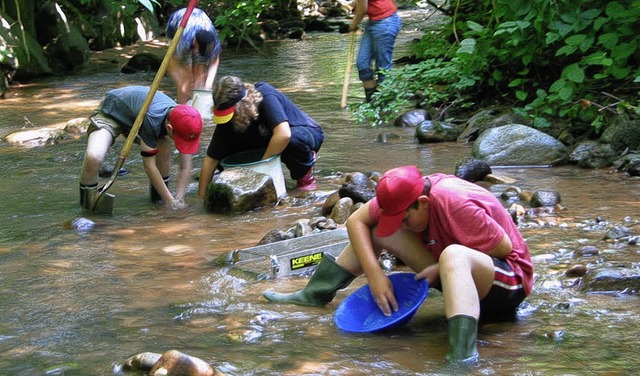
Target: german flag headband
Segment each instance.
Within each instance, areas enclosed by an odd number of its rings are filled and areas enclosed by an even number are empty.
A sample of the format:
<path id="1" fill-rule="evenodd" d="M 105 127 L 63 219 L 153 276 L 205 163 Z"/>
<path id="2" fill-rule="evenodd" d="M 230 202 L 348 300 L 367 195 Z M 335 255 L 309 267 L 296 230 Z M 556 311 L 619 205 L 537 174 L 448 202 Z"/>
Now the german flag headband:
<path id="1" fill-rule="evenodd" d="M 247 91 L 245 87 L 243 87 L 238 96 L 227 102 L 219 104 L 214 106 L 213 115 L 213 120 L 215 124 L 224 124 L 230 121 L 234 114 L 236 107 L 237 103 L 241 101 L 246 95 Z"/>

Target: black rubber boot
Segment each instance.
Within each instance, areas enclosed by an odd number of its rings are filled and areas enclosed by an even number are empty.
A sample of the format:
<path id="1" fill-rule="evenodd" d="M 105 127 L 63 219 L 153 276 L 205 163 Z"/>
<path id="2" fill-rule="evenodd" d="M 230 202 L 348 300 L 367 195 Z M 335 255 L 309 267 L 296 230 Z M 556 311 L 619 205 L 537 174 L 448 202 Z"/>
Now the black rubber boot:
<path id="1" fill-rule="evenodd" d="M 80 195 L 79 196 L 80 206 L 88 210 L 92 210 L 93 200 L 98 188 L 98 183 L 91 185 L 87 185 L 79 184 L 79 191 Z"/>
<path id="2" fill-rule="evenodd" d="M 153 186 L 151 183 L 149 186 L 150 198 L 151 202 L 155 204 L 158 204 L 163 203 L 162 197 L 160 195 Z M 169 187 L 170 176 L 167 176 L 162 178 L 166 186 Z"/>
<path id="3" fill-rule="evenodd" d="M 465 315 L 458 315 L 451 317 L 448 321 L 448 337 L 450 348 L 449 352 L 445 356 L 446 360 L 452 363 L 468 365 L 477 363 L 479 357 L 476 342 L 477 336 L 478 320 L 473 317 Z"/>
<path id="4" fill-rule="evenodd" d="M 332 301 L 335 296 L 337 291 L 346 287 L 357 277 L 337 264 L 334 257 L 329 254 L 324 254 L 314 273 L 305 287 L 301 290 L 287 294 L 279 293 L 272 291 L 266 291 L 263 295 L 268 301 L 273 302 L 293 304 L 305 306 L 323 306 Z"/>
<path id="5" fill-rule="evenodd" d="M 366 103 L 369 103 L 371 101 L 372 95 L 378 90 L 375 88 L 364 88 L 365 95 L 365 99 Z"/>

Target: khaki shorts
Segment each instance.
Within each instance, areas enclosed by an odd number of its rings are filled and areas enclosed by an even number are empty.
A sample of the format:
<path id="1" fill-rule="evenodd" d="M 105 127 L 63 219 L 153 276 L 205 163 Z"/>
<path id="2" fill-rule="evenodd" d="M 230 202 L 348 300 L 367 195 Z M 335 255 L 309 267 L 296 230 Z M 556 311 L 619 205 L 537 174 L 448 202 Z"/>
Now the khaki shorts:
<path id="1" fill-rule="evenodd" d="M 209 66 L 212 59 L 210 59 L 202 55 L 192 52 L 190 49 L 188 52 L 183 54 L 177 55 L 175 57 L 178 61 L 180 65 L 184 66 L 199 65 Z"/>
<path id="2" fill-rule="evenodd" d="M 108 131 L 112 135 L 113 139 L 112 144 L 113 144 L 118 136 L 123 135 L 128 136 L 128 132 L 124 131 L 125 127 L 120 123 L 114 119 L 104 115 L 101 111 L 97 110 L 89 117 L 90 123 L 87 132 L 88 135 L 97 130 L 103 129 Z M 137 136 L 134 142 L 138 145 L 140 142 L 140 138 Z"/>

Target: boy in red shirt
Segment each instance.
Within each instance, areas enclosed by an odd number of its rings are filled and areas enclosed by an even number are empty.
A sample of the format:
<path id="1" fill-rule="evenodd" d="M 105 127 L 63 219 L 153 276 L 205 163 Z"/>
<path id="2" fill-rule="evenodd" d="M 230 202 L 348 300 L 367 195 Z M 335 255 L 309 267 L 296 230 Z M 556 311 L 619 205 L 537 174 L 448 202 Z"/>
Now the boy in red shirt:
<path id="1" fill-rule="evenodd" d="M 432 287 L 442 290 L 448 324 L 450 352 L 445 356 L 448 361 L 466 363 L 478 361 L 476 341 L 479 318 L 488 321 L 513 319 L 518 306 L 531 291 L 533 283 L 533 266 L 527 246 L 511 217 L 499 201 L 488 190 L 453 176 L 441 174 L 423 176 L 415 165 L 391 169 L 382 176 L 376 189 L 376 197 L 354 212 L 347 221 L 350 242 L 335 261 L 330 255 L 325 255 L 305 288 L 289 295 L 268 291 L 263 294 L 268 301 L 313 306 L 323 306 L 335 297 L 336 291 L 345 287 L 357 276 L 364 273 L 368 279 L 373 297 L 381 311 L 386 315 L 398 310 L 392 284 L 378 262 L 378 257 L 383 249 L 396 256 L 417 273 L 416 279 L 426 278 Z"/>

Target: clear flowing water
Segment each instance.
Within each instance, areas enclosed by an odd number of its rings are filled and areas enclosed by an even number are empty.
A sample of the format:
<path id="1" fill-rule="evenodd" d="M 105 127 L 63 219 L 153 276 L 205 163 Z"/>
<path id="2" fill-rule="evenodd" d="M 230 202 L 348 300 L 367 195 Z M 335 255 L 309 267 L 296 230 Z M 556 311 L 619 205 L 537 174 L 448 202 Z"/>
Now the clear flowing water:
<path id="1" fill-rule="evenodd" d="M 187 211 L 173 212 L 148 204 L 148 184 L 135 146 L 125 165 L 130 174 L 118 178 L 110 191 L 117 195 L 114 215 L 90 217 L 97 225 L 91 232 L 74 229 L 68 223 L 84 215 L 78 207 L 77 181 L 86 142 L 83 138 L 35 148 L 0 146 L 0 375 L 111 375 L 115 366 L 134 354 L 177 349 L 205 360 L 229 375 L 406 375 L 435 373 L 444 366 L 443 357 L 447 350 L 446 327 L 441 296 L 434 290 L 408 326 L 390 333 L 352 335 L 338 331 L 333 323 L 333 312 L 342 299 L 366 281 L 360 277 L 325 308 L 268 305 L 260 296 L 265 289 L 295 290 L 306 284 L 305 277 L 259 281 L 213 265 L 212 260 L 225 251 L 252 246 L 271 229 L 290 227 L 297 219 L 317 216 L 322 200 L 290 200 L 284 205 L 233 216 L 206 214 L 192 184 Z M 560 192 L 564 209 L 553 215 L 556 225 L 522 228 L 536 262 L 537 283 L 517 322 L 482 327 L 478 336 L 482 363 L 467 372 L 471 375 L 632 374 L 638 367 L 638 299 L 636 294 L 585 294 L 572 285 L 563 272 L 574 263 L 636 266 L 640 260 L 638 246 L 624 247 L 602 241 L 603 233 L 580 226 L 599 217 L 613 222 L 638 221 L 640 186 L 637 181 L 606 170 L 586 170 L 571 166 L 541 169 L 506 169 L 495 172 L 517 178 L 517 185 L 529 190 L 550 189 Z M 355 124 L 347 111 L 339 110 L 348 37 L 336 34 L 313 34 L 303 41 L 269 42 L 261 55 L 252 50 L 225 50 L 219 75 L 234 74 L 249 80 L 266 80 L 280 88 L 324 126 L 327 136 L 317 166 L 322 196 L 339 188 L 341 173 L 353 171 L 382 171 L 398 165 L 417 164 L 424 173 L 453 172 L 456 163 L 470 154 L 470 146 L 456 143 L 417 144 L 410 129 L 378 128 Z M 90 67 L 81 73 L 14 86 L 0 105 L 0 137 L 17 130 L 54 125 L 88 115 L 107 90 L 130 84 L 150 84 L 154 74 L 123 75 L 118 72 L 125 56 L 143 47 L 123 50 L 118 57 L 96 52 Z M 571 251 L 583 245 L 596 245 L 602 254 L 589 258 L 576 258 Z M 408 21 L 398 43 L 397 57 L 411 39 L 419 36 Z M 354 104 L 364 98 L 354 73 L 348 100 Z M 198 168 L 213 128 L 208 126 L 195 164 Z M 379 132 L 390 132 L 400 137 L 389 143 L 376 142 Z M 161 88 L 174 96 L 174 86 L 166 79 Z M 143 49 L 165 51 L 152 43 Z M 121 139 L 114 149 L 112 160 L 120 149 Z"/>

